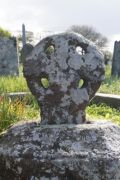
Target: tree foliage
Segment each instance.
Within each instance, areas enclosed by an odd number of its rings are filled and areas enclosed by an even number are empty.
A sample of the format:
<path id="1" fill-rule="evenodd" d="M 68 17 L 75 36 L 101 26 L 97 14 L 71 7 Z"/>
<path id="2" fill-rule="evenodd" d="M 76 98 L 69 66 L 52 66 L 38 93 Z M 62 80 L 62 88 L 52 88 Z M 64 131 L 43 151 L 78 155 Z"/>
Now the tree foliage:
<path id="1" fill-rule="evenodd" d="M 4 29 L 0 27 L 0 37 L 8 37 L 8 38 L 12 36 L 10 32 L 9 31 Z"/>
<path id="2" fill-rule="evenodd" d="M 107 37 L 104 36 L 100 33 L 96 31 L 93 27 L 85 25 L 80 25 L 82 26 L 78 25 L 74 25 L 70 27 L 67 31 L 72 31 L 76 33 L 78 33 L 82 35 L 86 38 L 93 42 L 100 48 L 104 48 L 106 45 L 108 41 Z"/>
<path id="3" fill-rule="evenodd" d="M 108 63 L 113 60 L 112 59 L 113 54 L 108 50 L 104 50 L 106 51 L 102 51 L 104 56 L 105 65 L 110 64 Z"/>

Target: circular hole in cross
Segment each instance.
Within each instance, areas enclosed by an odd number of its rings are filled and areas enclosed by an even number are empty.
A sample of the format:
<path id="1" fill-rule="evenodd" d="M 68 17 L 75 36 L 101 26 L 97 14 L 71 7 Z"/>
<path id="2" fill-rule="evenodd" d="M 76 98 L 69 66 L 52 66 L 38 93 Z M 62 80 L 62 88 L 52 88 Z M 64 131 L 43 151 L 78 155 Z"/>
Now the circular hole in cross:
<path id="1" fill-rule="evenodd" d="M 84 80 L 82 78 L 81 80 L 80 78 L 78 87 L 81 88 L 82 88 L 84 84 Z"/>
<path id="2" fill-rule="evenodd" d="M 48 55 L 52 55 L 50 54 L 54 53 L 55 49 L 56 48 L 52 45 L 50 45 L 45 49 L 45 53 Z"/>
<path id="3" fill-rule="evenodd" d="M 49 89 L 49 80 L 46 78 L 41 78 L 41 83 L 43 87 L 47 89 L 48 87 Z"/>
<path id="4" fill-rule="evenodd" d="M 77 46 L 76 49 L 77 53 L 81 55 L 84 55 L 85 53 L 85 52 L 81 46 Z"/>

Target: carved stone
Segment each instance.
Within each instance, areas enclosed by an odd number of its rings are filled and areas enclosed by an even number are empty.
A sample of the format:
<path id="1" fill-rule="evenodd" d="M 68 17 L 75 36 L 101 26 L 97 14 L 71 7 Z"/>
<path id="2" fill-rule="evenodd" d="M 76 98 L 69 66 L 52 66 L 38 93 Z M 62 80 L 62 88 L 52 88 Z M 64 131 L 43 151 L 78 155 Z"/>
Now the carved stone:
<path id="1" fill-rule="evenodd" d="M 72 124 L 78 124 L 82 123 L 86 121 L 85 113 L 85 109 L 89 102 L 96 92 L 104 78 L 104 65 L 103 56 L 96 48 L 96 47 L 82 36 L 74 33 L 63 33 L 56 35 L 50 36 L 46 38 L 41 41 L 36 45 L 31 53 L 26 59 L 24 63 L 24 75 L 27 81 L 27 83 L 32 93 L 36 98 L 41 109 L 41 124 Z M 43 80 L 49 81 L 47 87 L 43 84 Z M 84 81 L 80 88 L 80 80 Z"/>
<path id="2" fill-rule="evenodd" d="M 70 125 L 43 125 L 39 126 L 36 122 L 29 122 L 25 123 L 20 123 L 9 129 L 2 137 L 0 135 L 0 180 L 120 180 L 120 127 L 111 123 L 107 122 L 95 122 L 92 124 Z"/>

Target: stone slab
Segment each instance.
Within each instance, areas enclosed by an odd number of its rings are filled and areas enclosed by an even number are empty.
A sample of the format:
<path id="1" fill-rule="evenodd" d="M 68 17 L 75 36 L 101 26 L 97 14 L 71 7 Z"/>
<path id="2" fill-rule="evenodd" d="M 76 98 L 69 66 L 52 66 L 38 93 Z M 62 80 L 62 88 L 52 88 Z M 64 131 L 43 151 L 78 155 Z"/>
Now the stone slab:
<path id="1" fill-rule="evenodd" d="M 120 127 L 110 122 L 100 122 L 102 121 L 91 124 L 73 125 L 40 125 L 36 122 L 32 122 L 20 123 L 12 127 L 8 131 L 1 135 L 0 140 L 0 180 L 119 180 L 120 178 Z"/>
<path id="2" fill-rule="evenodd" d="M 111 75 L 113 76 L 120 77 L 120 41 L 115 41 L 114 45 L 114 49 L 112 61 L 112 68 Z"/>
<path id="3" fill-rule="evenodd" d="M 0 37 L 0 76 L 13 75 L 19 75 L 19 66 L 18 53 L 17 42 L 15 37 L 8 38 L 6 37 Z"/>
<path id="4" fill-rule="evenodd" d="M 92 103 L 93 102 L 97 104 L 104 103 L 108 105 L 113 107 L 118 108 L 120 107 L 120 95 L 108 94 L 100 93 L 96 93 L 95 97 L 92 99 Z"/>

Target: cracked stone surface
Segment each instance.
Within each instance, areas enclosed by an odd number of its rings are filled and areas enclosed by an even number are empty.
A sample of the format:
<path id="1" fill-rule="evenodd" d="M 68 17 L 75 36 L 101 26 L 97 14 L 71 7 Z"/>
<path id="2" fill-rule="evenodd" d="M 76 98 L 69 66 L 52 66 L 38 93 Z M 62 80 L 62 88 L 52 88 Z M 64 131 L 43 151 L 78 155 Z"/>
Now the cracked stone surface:
<path id="1" fill-rule="evenodd" d="M 40 125 L 34 121 L 32 122 L 20 123 L 10 128 L 7 132 L 0 136 L 0 180 L 119 180 L 120 178 L 120 128 L 116 125 L 109 122 L 95 122 L 91 124 L 71 125 Z"/>
<path id="2" fill-rule="evenodd" d="M 80 124 L 86 121 L 85 113 L 85 109 L 89 102 L 96 92 L 104 78 L 104 65 L 103 56 L 91 42 L 87 40 L 82 36 L 74 33 L 63 33 L 47 37 L 39 42 L 33 49 L 29 56 L 25 59 L 24 66 L 24 75 L 27 81 L 27 83 L 32 93 L 36 98 L 41 109 L 41 124 Z M 44 78 L 48 84 L 46 88 L 42 81 Z M 79 87 L 80 80 L 84 83 Z"/>

